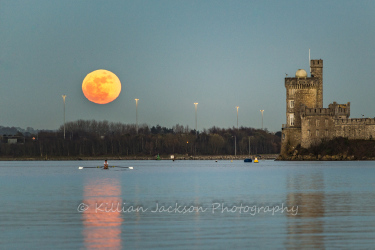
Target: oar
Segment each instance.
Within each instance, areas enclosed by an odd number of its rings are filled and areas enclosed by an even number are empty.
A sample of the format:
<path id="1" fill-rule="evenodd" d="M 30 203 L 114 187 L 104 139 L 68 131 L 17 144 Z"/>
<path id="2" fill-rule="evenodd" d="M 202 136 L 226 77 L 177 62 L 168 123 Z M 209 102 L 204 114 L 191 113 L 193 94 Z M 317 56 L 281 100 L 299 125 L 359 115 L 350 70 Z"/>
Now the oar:
<path id="1" fill-rule="evenodd" d="M 96 167 L 83 167 L 79 166 L 78 169 L 91 168 L 103 168 L 98 166 Z"/>
<path id="2" fill-rule="evenodd" d="M 92 167 L 87 167 L 79 166 L 78 169 L 89 168 L 104 168 L 102 166 Z M 133 169 L 132 165 L 131 167 L 125 167 L 115 166 L 111 166 L 113 169 L 115 167 L 120 168 L 124 168 Z"/>
<path id="3" fill-rule="evenodd" d="M 87 167 L 79 166 L 78 169 L 89 168 L 102 168 L 98 166 L 96 167 Z"/>
<path id="4" fill-rule="evenodd" d="M 111 166 L 112 168 L 116 167 L 117 168 L 122 168 L 133 169 L 133 167 L 132 166 L 128 167 L 118 166 Z"/>

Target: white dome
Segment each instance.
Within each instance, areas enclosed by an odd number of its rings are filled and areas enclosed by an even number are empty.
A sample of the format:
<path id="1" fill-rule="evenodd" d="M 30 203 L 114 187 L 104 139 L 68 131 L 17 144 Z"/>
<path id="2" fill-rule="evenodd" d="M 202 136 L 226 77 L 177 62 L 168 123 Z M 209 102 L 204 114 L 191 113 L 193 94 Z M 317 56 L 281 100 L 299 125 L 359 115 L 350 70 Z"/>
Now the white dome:
<path id="1" fill-rule="evenodd" d="M 307 72 L 303 69 L 298 69 L 296 72 L 295 76 L 298 78 L 306 78 L 307 76 Z"/>

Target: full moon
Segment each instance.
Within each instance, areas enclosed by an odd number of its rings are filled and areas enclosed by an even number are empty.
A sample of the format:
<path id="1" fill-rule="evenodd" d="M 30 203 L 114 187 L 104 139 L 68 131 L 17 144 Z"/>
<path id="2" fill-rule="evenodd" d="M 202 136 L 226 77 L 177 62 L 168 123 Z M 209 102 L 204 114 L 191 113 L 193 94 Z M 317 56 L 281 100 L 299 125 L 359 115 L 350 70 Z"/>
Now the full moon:
<path id="1" fill-rule="evenodd" d="M 87 75 L 84 79 L 82 85 L 82 90 L 86 98 L 92 102 L 99 104 L 106 104 L 116 99 L 119 95 L 121 91 L 121 83 L 118 77 L 113 73 L 106 70 L 100 69 L 92 72 Z"/>

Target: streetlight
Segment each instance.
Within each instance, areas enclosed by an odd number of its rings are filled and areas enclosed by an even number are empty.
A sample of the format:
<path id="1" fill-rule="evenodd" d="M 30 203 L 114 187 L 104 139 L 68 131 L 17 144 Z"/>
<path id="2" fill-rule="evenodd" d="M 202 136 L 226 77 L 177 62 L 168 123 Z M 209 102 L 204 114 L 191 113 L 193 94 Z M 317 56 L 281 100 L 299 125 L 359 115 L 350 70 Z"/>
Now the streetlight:
<path id="1" fill-rule="evenodd" d="M 135 99 L 136 103 L 136 134 L 138 134 L 138 113 L 137 109 L 138 105 L 138 100 L 140 99 Z"/>
<path id="2" fill-rule="evenodd" d="M 65 139 L 65 101 L 66 95 L 62 95 L 64 106 L 64 141 Z"/>
<path id="3" fill-rule="evenodd" d="M 197 107 L 198 103 L 194 103 L 195 107 L 195 126 L 196 136 L 197 134 Z"/>
<path id="4" fill-rule="evenodd" d="M 236 106 L 237 112 L 237 131 L 238 129 L 238 112 L 239 106 Z"/>
<path id="5" fill-rule="evenodd" d="M 260 110 L 260 111 L 262 114 L 262 131 L 263 129 L 263 114 L 264 110 Z"/>

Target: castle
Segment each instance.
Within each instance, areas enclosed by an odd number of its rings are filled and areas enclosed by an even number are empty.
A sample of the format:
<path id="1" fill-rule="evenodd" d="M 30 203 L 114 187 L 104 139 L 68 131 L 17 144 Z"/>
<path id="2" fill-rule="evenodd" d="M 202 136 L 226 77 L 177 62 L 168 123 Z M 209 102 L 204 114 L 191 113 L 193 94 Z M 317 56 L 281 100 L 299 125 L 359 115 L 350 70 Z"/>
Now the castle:
<path id="1" fill-rule="evenodd" d="M 323 108 L 323 60 L 310 60 L 310 68 L 311 76 L 308 77 L 306 71 L 302 69 L 297 70 L 295 77 L 285 77 L 286 99 L 286 117 L 287 123 L 282 125 L 282 138 L 281 155 L 285 155 L 292 150 L 299 144 L 304 148 L 308 148 L 312 145 L 319 143 L 324 139 L 332 139 L 336 137 L 345 137 L 349 139 L 375 139 L 375 118 L 363 118 L 359 119 L 355 118 L 350 119 L 350 102 L 343 104 L 338 104 L 334 102 L 328 105 L 328 108 Z"/>

